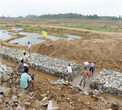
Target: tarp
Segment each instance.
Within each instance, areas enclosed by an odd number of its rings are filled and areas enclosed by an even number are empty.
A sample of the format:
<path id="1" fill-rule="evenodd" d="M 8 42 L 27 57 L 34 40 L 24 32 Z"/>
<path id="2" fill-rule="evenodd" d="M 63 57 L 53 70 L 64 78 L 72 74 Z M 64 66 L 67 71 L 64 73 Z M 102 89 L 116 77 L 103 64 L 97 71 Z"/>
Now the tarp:
<path id="1" fill-rule="evenodd" d="M 46 31 L 42 31 L 42 35 L 43 37 L 47 37 L 47 32 Z"/>

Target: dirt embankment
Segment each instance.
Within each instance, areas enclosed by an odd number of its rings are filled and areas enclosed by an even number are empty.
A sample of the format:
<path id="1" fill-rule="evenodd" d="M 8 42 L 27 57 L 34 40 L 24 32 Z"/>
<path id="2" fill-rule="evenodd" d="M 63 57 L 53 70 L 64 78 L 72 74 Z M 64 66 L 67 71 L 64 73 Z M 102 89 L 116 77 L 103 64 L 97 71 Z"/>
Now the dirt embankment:
<path id="1" fill-rule="evenodd" d="M 43 43 L 36 45 L 32 47 L 32 51 L 35 52 L 45 55 L 46 55 L 63 59 L 68 60 L 74 61 L 76 62 L 83 63 L 83 61 L 88 60 L 89 62 L 96 61 L 96 64 L 97 68 L 101 68 L 112 69 L 118 71 L 122 71 L 122 50 L 122 40 L 121 38 L 116 36 L 117 37 L 111 37 L 97 38 L 81 39 L 71 40 L 73 41 L 63 40 L 65 39 L 61 40 L 53 41 L 49 40 Z"/>
<path id="2" fill-rule="evenodd" d="M 18 36 L 13 36 L 12 38 L 5 40 L 4 41 L 4 42 L 8 42 L 13 40 L 16 39 L 20 38 L 25 37 L 25 35 L 22 35 Z"/>

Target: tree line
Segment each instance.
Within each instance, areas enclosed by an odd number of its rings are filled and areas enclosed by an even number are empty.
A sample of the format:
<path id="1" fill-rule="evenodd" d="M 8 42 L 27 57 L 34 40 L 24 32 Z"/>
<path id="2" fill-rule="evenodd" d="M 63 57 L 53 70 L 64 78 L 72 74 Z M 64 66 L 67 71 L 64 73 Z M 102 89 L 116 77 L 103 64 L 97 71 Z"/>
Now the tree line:
<path id="1" fill-rule="evenodd" d="M 85 15 L 74 13 L 67 13 L 65 14 L 49 14 L 39 15 L 41 16 L 37 15 L 28 15 L 24 17 L 23 16 L 15 17 L 8 17 L 2 16 L 0 17 L 1 19 L 10 18 L 32 18 L 47 19 L 97 19 L 112 20 L 122 20 L 121 16 L 115 17 L 117 16 L 98 16 L 97 14 L 91 15 Z"/>

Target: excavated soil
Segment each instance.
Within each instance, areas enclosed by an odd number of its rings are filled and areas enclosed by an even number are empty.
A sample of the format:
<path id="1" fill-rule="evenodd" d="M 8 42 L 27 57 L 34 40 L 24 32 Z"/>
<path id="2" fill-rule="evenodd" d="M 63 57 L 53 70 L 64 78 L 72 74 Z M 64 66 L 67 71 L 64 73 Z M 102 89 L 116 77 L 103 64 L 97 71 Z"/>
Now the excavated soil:
<path id="1" fill-rule="evenodd" d="M 87 60 L 90 62 L 94 61 L 96 62 L 96 66 L 97 68 L 101 68 L 112 69 L 118 71 L 122 71 L 122 38 L 120 37 L 114 36 L 116 37 L 112 37 L 96 38 L 78 39 L 70 41 L 66 40 L 61 40 L 53 41 L 49 40 L 43 43 L 36 45 L 32 47 L 32 51 L 35 52 L 45 55 L 59 58 L 67 60 L 69 60 L 77 62 L 82 63 Z"/>
<path id="2" fill-rule="evenodd" d="M 101 68 L 111 69 L 117 71 L 122 71 L 122 37 L 117 35 L 113 35 L 115 36 L 109 36 L 97 38 L 98 37 L 88 38 L 84 38 L 86 37 L 79 39 L 71 40 L 71 41 L 63 39 L 55 41 L 47 40 L 46 42 L 34 45 L 32 45 L 32 52 L 36 52 L 41 54 L 53 57 L 55 57 L 66 60 L 70 60 L 75 62 L 82 63 L 87 60 L 90 62 L 95 61 L 96 63 L 96 68 L 98 68 L 103 69 Z M 14 44 L 4 43 L 1 44 L 3 45 L 16 48 L 23 49 L 27 50 L 27 46 L 22 46 Z"/>

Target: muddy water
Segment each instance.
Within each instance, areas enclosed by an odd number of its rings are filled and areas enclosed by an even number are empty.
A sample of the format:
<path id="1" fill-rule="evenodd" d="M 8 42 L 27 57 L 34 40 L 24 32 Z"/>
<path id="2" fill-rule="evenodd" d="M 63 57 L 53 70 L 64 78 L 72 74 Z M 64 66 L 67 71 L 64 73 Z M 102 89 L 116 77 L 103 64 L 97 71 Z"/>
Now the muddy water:
<path id="1" fill-rule="evenodd" d="M 7 40 L 11 38 L 13 36 L 11 34 L 15 35 L 13 34 L 15 34 L 14 32 L 18 32 L 19 31 L 23 30 L 25 28 L 13 27 L 12 28 L 8 30 L 0 29 L 0 39 L 5 40 Z M 13 32 L 13 33 L 7 31 L 12 31 L 10 30 L 15 31 Z"/>
<path id="2" fill-rule="evenodd" d="M 65 39 L 71 40 L 83 38 L 81 36 L 71 35 L 67 34 L 65 35 L 69 37 Z"/>
<path id="3" fill-rule="evenodd" d="M 21 32 L 18 34 L 25 35 L 27 36 L 20 38 L 10 41 L 9 43 L 18 43 L 24 46 L 27 45 L 27 42 L 31 42 L 33 44 L 38 44 L 44 42 L 45 42 L 45 40 L 39 39 L 37 38 L 39 37 L 43 37 L 37 33 L 31 33 L 25 32 Z"/>
<path id="4" fill-rule="evenodd" d="M 38 33 L 34 33 L 24 32 L 19 32 L 19 34 L 23 35 L 27 35 L 26 36 L 21 38 L 15 39 L 9 42 L 10 43 L 19 43 L 19 44 L 24 46 L 27 45 L 27 42 L 31 42 L 33 44 L 37 44 L 47 41 L 43 39 L 39 39 L 39 38 L 43 38 L 43 36 Z M 77 39 L 81 38 L 81 36 L 69 35 L 65 35 L 69 37 L 66 38 L 53 36 L 51 35 L 49 35 L 45 38 L 50 39 L 54 41 L 61 39 L 66 39 L 70 40 Z"/>
<path id="5" fill-rule="evenodd" d="M 29 68 L 29 72 L 33 73 L 35 75 L 35 79 L 39 81 L 40 79 L 40 77 L 42 77 L 53 80 L 57 80 L 58 78 L 54 76 L 47 74 L 41 72 L 33 69 Z M 1 62 L 15 69 L 14 70 L 15 72 L 18 64 L 14 62 L 10 61 L 6 59 L 4 59 L 0 57 L 0 62 Z"/>
<path id="6" fill-rule="evenodd" d="M 5 40 L 10 39 L 12 37 L 7 30 L 4 30 L 0 29 L 0 39 Z"/>
<path id="7" fill-rule="evenodd" d="M 46 41 L 47 40 L 42 38 L 44 37 L 38 33 L 23 32 L 18 32 L 21 31 L 25 28 L 15 27 L 13 27 L 8 30 L 4 30 L 0 29 L 0 39 L 5 40 L 7 40 L 11 38 L 13 34 L 14 35 L 17 34 L 17 33 L 21 35 L 25 35 L 26 36 L 21 38 L 15 39 L 9 42 L 10 43 L 19 43 L 19 44 L 24 46 L 25 44 L 26 46 L 27 42 L 31 42 L 33 44 L 38 44 Z M 59 39 L 65 39 L 70 40 L 83 38 L 80 36 L 65 34 L 63 35 L 67 36 L 67 38 L 60 37 L 56 36 L 49 35 L 45 38 L 50 39 L 54 41 L 55 41 Z M 9 31 L 11 32 L 8 32 Z"/>
<path id="8" fill-rule="evenodd" d="M 10 29 L 17 32 L 23 30 L 25 28 L 16 27 L 13 27 Z"/>

